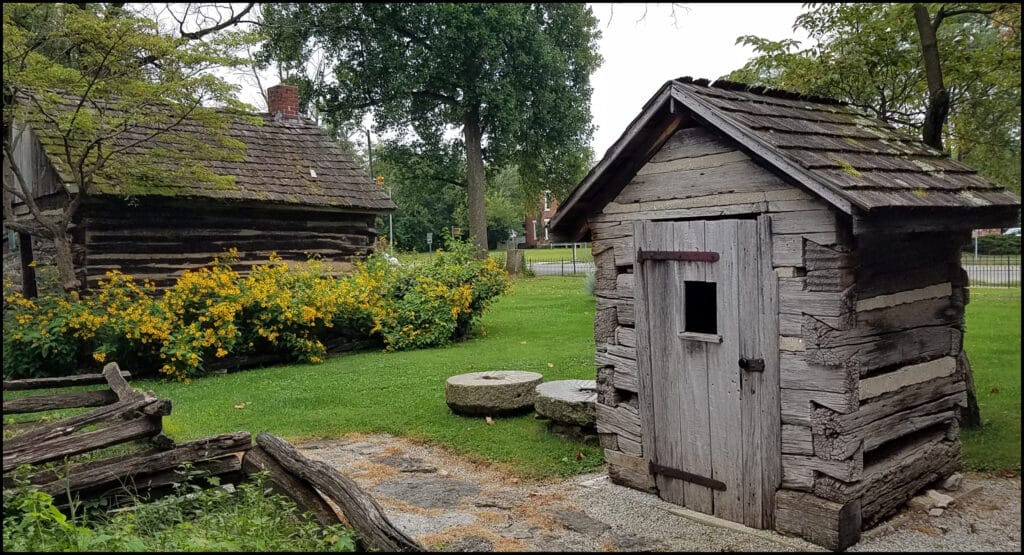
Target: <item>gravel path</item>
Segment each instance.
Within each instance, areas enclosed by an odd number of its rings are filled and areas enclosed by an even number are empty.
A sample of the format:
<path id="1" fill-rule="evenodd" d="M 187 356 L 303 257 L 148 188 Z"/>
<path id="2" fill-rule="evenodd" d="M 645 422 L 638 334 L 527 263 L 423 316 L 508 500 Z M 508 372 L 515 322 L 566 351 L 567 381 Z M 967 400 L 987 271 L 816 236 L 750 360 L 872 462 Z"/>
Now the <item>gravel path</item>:
<path id="1" fill-rule="evenodd" d="M 708 517 L 663 501 L 655 496 L 612 484 L 604 472 L 538 483 L 516 479 L 493 465 L 477 464 L 434 447 L 385 434 L 365 435 L 353 434 L 338 440 L 322 440 L 296 445 L 304 455 L 327 462 L 371 493 L 395 524 L 430 550 L 456 551 L 824 551 L 818 546 L 769 531 L 753 530 L 730 523 L 710 525 Z M 870 531 L 850 551 L 1021 551 L 1020 477 L 996 478 L 969 474 L 954 503 L 939 516 L 932 516 L 920 509 L 909 509 Z"/>

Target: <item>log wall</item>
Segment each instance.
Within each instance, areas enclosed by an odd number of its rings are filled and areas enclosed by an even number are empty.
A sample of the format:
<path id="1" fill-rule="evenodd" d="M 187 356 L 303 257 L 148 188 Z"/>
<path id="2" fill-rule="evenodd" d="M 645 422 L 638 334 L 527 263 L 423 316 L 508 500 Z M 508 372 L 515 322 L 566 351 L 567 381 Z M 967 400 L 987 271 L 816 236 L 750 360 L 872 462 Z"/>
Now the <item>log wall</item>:
<path id="1" fill-rule="evenodd" d="M 272 251 L 285 260 L 303 262 L 313 255 L 321 257 L 339 272 L 350 271 L 352 259 L 371 254 L 377 231 L 374 226 L 374 214 L 259 204 L 228 203 L 209 200 L 149 199 L 130 205 L 118 200 L 92 198 L 81 210 L 80 241 L 84 251 L 80 262 L 85 271 L 88 288 L 94 288 L 109 270 L 118 269 L 139 279 L 148 279 L 160 287 L 171 285 L 183 271 L 208 266 L 213 259 L 233 247 L 239 250 L 239 262 L 233 267 L 244 275 L 252 266 L 267 262 Z"/>
<path id="2" fill-rule="evenodd" d="M 863 526 L 868 527 L 891 515 L 923 487 L 954 472 L 961 464 L 958 420 L 961 408 L 966 407 L 966 375 L 969 364 L 963 350 L 964 308 L 968 300 L 967 277 L 959 262 L 960 249 L 969 238 L 965 233 L 929 233 L 878 234 L 858 237 L 855 255 L 857 264 L 848 269 L 854 282 L 851 300 L 854 318 L 834 326 L 805 315 L 800 328 L 806 348 L 804 362 L 827 372 L 838 370 L 856 386 L 850 389 L 855 410 L 841 411 L 835 407 L 814 405 L 807 422 L 792 430 L 811 446 L 816 461 L 848 461 L 857 471 L 846 476 L 825 472 L 794 474 L 791 486 L 837 503 L 860 502 Z"/>
<path id="3" fill-rule="evenodd" d="M 826 203 L 759 166 L 727 140 L 701 127 L 679 129 L 610 204 L 589 218 L 595 265 L 595 332 L 598 397 L 597 427 L 613 482 L 654 493 L 657 487 L 647 468 L 649 447 L 638 384 L 635 323 L 633 222 L 640 221 L 721 218 L 767 214 L 771 223 L 772 264 L 776 280 L 779 311 L 777 325 L 779 346 L 781 433 L 780 495 L 776 497 L 778 529 L 829 540 L 827 547 L 842 549 L 859 539 L 859 530 L 884 518 L 930 481 L 952 472 L 959 465 L 958 410 L 964 403 L 963 308 L 967 301 L 966 276 L 959 264 L 958 251 L 967 236 L 929 233 L 852 237 L 849 218 L 831 209 Z M 836 529 L 813 534 L 792 527 L 803 519 Z"/>

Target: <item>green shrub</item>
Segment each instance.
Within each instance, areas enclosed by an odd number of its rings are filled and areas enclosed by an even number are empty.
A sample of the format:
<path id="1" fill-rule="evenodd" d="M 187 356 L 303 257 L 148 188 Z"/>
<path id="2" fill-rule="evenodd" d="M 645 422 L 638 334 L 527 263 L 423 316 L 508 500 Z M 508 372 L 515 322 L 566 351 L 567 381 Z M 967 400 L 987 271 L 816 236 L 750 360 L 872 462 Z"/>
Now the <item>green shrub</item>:
<path id="1" fill-rule="evenodd" d="M 90 326 L 90 316 L 85 306 L 68 298 L 49 296 L 36 299 L 27 299 L 17 294 L 9 294 L 5 283 L 5 299 L 3 343 L 3 364 L 5 377 L 39 377 L 74 374 L 83 355 L 89 352 L 90 338 L 94 330 L 82 329 Z M 9 373 L 8 369 L 26 369 L 20 373 Z"/>
<path id="2" fill-rule="evenodd" d="M 4 334 L 4 377 L 11 378 L 63 375 L 96 369 L 112 359 L 140 374 L 158 370 L 167 376 L 184 381 L 206 374 L 212 362 L 225 357 L 270 354 L 284 355 L 296 361 L 323 362 L 328 339 L 369 340 L 390 351 L 443 345 L 465 335 L 474 321 L 494 298 L 508 290 L 508 277 L 493 259 L 477 260 L 468 244 L 455 241 L 421 266 L 394 266 L 383 256 L 371 256 L 347 276 L 334 277 L 324 263 L 311 259 L 300 269 L 290 268 L 288 263 L 272 255 L 269 263 L 254 267 L 249 276 L 241 277 L 230 266 L 238 254 L 233 250 L 207 267 L 185 272 L 161 297 L 150 283 L 137 284 L 130 276 L 111 271 L 95 293 L 84 298 L 56 296 L 26 299 L 5 289 Z"/>
<path id="3" fill-rule="evenodd" d="M 978 254 L 995 255 L 1012 255 L 1021 253 L 1021 237 L 1010 235 L 985 235 L 977 238 Z M 973 245 L 968 245 L 969 248 L 973 250 Z"/>
<path id="4" fill-rule="evenodd" d="M 56 507 L 52 496 L 24 483 L 4 491 L 3 536 L 4 551 L 97 551 L 120 552 L 211 551 L 295 552 L 300 551 L 354 551 L 356 546 L 351 530 L 339 525 L 320 527 L 310 514 L 300 514 L 291 499 L 273 493 L 266 487 L 264 474 L 257 474 L 254 480 L 239 485 L 234 494 L 218 487 L 204 488 L 184 478 L 173 495 L 120 512 L 111 517 L 102 512 L 84 511 L 69 518 Z"/>
<path id="5" fill-rule="evenodd" d="M 595 296 L 596 270 L 591 270 L 586 273 L 584 281 L 584 291 L 587 295 L 591 296 Z"/>

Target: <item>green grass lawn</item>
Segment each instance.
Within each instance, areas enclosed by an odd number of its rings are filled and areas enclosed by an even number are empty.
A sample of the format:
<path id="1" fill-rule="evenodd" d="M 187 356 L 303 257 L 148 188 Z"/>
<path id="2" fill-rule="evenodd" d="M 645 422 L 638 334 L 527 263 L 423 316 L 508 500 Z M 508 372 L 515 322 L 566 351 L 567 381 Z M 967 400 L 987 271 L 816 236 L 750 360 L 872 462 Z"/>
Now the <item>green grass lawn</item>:
<path id="1" fill-rule="evenodd" d="M 555 262 L 572 260 L 573 254 L 573 249 L 561 247 L 555 248 L 539 247 L 541 248 L 529 249 L 525 250 L 524 255 L 527 262 Z M 591 261 L 593 258 L 589 247 L 584 248 L 578 247 L 576 250 L 576 256 L 578 261 Z"/>
<path id="2" fill-rule="evenodd" d="M 460 373 L 499 369 L 529 370 L 543 374 L 546 381 L 575 378 L 594 379 L 592 325 L 595 299 L 583 293 L 583 278 L 547 277 L 516 281 L 513 292 L 501 298 L 483 314 L 476 337 L 450 347 L 393 353 L 369 352 L 332 357 L 322 364 L 288 365 L 203 378 L 188 385 L 153 381 L 133 382 L 138 389 L 150 389 L 174 402 L 172 414 L 164 420 L 166 432 L 179 441 L 234 431 L 269 432 L 293 441 L 315 438 L 336 438 L 352 432 L 382 432 L 437 442 L 473 458 L 505 464 L 514 472 L 529 479 L 585 472 L 604 462 L 600 449 L 554 436 L 532 415 L 495 419 L 491 426 L 484 419 L 453 415 L 444 402 L 445 379 Z"/>
<path id="3" fill-rule="evenodd" d="M 1021 289 L 972 288 L 970 292 L 971 300 L 966 309 L 965 346 L 973 371 L 983 425 L 979 430 L 963 430 L 964 459 L 966 468 L 986 471 L 1009 470 L 1019 472 L 1021 467 Z"/>

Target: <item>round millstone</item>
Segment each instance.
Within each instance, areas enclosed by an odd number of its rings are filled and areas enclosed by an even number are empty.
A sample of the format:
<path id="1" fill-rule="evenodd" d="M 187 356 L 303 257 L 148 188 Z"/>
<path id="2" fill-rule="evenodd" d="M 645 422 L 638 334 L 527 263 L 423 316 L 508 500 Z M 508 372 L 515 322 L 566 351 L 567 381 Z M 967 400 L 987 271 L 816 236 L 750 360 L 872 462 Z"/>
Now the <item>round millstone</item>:
<path id="1" fill-rule="evenodd" d="M 583 380 L 574 379 L 545 382 L 536 387 L 537 397 L 535 403 L 535 409 L 538 414 L 556 422 L 585 427 L 590 427 L 596 425 L 596 409 L 597 389 L 595 380 Z"/>
<path id="2" fill-rule="evenodd" d="M 445 386 L 445 396 L 447 405 L 457 414 L 492 416 L 527 412 L 533 408 L 536 395 L 535 387 L 543 381 L 543 375 L 534 372 L 507 370 L 496 370 L 463 374 L 449 377 Z"/>

